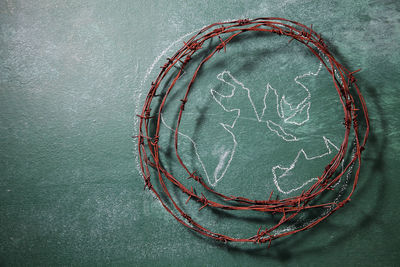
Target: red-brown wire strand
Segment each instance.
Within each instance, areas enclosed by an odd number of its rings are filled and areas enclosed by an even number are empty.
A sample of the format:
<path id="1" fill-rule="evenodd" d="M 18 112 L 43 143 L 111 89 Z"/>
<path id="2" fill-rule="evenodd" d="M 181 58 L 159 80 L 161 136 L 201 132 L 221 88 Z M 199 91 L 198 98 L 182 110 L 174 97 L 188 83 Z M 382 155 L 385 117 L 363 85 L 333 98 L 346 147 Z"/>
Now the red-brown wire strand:
<path id="1" fill-rule="evenodd" d="M 266 243 L 271 244 L 272 240 L 312 228 L 321 222 L 349 201 L 355 190 L 359 177 L 361 165 L 361 154 L 364 149 L 369 133 L 369 122 L 367 108 L 363 97 L 353 75 L 360 70 L 351 72 L 338 62 L 330 52 L 322 37 L 309 27 L 297 22 L 281 18 L 258 18 L 254 19 L 243 19 L 234 21 L 212 24 L 204 28 L 194 35 L 162 66 L 159 74 L 151 86 L 146 98 L 139 118 L 138 141 L 138 149 L 140 165 L 145 183 L 145 187 L 152 191 L 164 207 L 178 222 L 202 235 L 224 242 L 243 242 Z M 323 65 L 331 76 L 343 108 L 345 129 L 344 138 L 338 152 L 325 168 L 314 184 L 297 196 L 284 199 L 273 199 L 273 190 L 267 200 L 258 200 L 237 196 L 228 196 L 214 190 L 194 171 L 189 169 L 185 164 L 178 151 L 178 142 L 180 122 L 189 98 L 189 93 L 201 67 L 216 53 L 222 50 L 226 51 L 231 40 L 243 33 L 248 31 L 269 33 L 289 37 L 291 41 L 295 40 L 306 46 L 318 59 Z M 174 140 L 175 154 L 179 163 L 187 173 L 189 178 L 194 180 L 202 186 L 210 193 L 219 197 L 221 202 L 209 200 L 203 193 L 197 194 L 195 190 L 186 187 L 166 169 L 161 165 L 159 138 L 162 112 L 169 95 L 173 90 L 177 81 L 183 74 L 186 66 L 197 51 L 201 50 L 205 41 L 216 37 L 219 43 L 200 63 L 195 70 L 179 106 L 179 111 L 174 132 Z M 188 196 L 186 203 L 193 199 L 201 204 L 199 211 L 207 207 L 228 210 L 248 210 L 280 214 L 281 218 L 277 224 L 263 230 L 261 226 L 252 236 L 236 238 L 225 234 L 216 233 L 197 222 L 178 205 L 167 188 L 166 182 L 170 182 Z M 314 200 L 327 190 L 334 190 L 334 185 L 338 183 L 342 176 L 351 170 L 357 165 L 350 192 L 343 200 L 317 204 Z M 324 214 L 310 223 L 293 230 L 273 234 L 276 229 L 292 220 L 303 211 L 316 208 L 329 208 Z M 156 96 L 161 83 L 173 67 L 177 67 L 178 71 L 168 87 L 154 116 L 151 116 L 151 103 Z M 150 168 L 154 168 L 163 194 L 170 200 L 168 205 L 158 191 L 154 188 Z M 349 138 L 350 134 L 354 135 L 354 148 L 351 158 L 342 169 L 339 168 L 344 161 L 349 149 Z M 362 135 L 359 131 L 359 123 L 357 115 L 361 109 L 365 126 Z M 150 120 L 155 120 L 155 133 L 151 135 L 149 127 Z M 220 35 L 230 36 L 224 39 Z"/>

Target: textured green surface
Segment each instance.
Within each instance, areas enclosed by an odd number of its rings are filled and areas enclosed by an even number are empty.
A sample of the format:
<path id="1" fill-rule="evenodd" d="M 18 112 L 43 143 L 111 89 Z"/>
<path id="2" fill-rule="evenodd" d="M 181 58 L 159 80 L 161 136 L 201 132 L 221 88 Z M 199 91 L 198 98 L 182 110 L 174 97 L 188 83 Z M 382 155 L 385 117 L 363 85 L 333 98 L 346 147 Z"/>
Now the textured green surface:
<path id="1" fill-rule="evenodd" d="M 80 1 L 28 1 L 2 0 L 0 4 L 0 152 L 0 265 L 60 265 L 123 264 L 152 265 L 203 265 L 376 266 L 395 266 L 400 260 L 398 197 L 400 184 L 396 170 L 400 151 L 399 118 L 400 4 L 396 1 L 267 1 L 261 3 L 242 1 L 91 1 L 85 4 Z M 168 55 L 162 57 L 151 73 L 150 68 L 161 52 L 180 37 L 210 23 L 238 18 L 252 18 L 261 16 L 279 16 L 314 25 L 334 49 L 340 61 L 353 70 L 363 68 L 357 76 L 370 112 L 372 131 L 364 159 L 360 183 L 352 202 L 318 227 L 282 242 L 276 242 L 269 251 L 260 246 L 226 246 L 199 238 L 174 221 L 143 187 L 143 183 L 137 169 L 135 143 L 130 137 L 134 131 L 135 114 L 150 83 Z M 227 53 L 219 56 L 229 58 L 207 72 L 195 86 L 204 90 L 190 108 L 198 121 L 202 113 L 215 116 L 206 116 L 203 123 L 186 123 L 187 134 L 210 147 L 201 152 L 210 171 L 215 169 L 223 141 L 215 140 L 210 144 L 205 141 L 209 135 L 205 129 L 210 126 L 218 136 L 218 122 L 226 122 L 230 117 L 218 118 L 221 111 L 208 93 L 211 88 L 227 89 L 219 84 L 216 75 L 226 68 L 250 88 L 265 88 L 267 81 L 276 89 L 287 90 L 293 85 L 293 76 L 315 69 L 319 66 L 306 56 L 295 59 L 291 51 L 298 51 L 296 45 L 283 47 L 274 54 L 256 49 L 264 40 L 250 40 L 251 48 L 240 42 Z M 238 192 L 254 192 L 250 185 L 261 184 L 264 195 L 272 187 L 270 178 L 256 180 L 271 167 L 252 165 L 252 154 L 240 146 L 235 159 L 243 159 L 248 167 L 233 162 L 226 177 L 217 185 L 217 189 Z M 330 84 L 322 78 L 308 83 L 314 95 L 310 117 L 325 118 L 335 126 L 326 134 L 336 145 L 340 140 L 340 122 L 335 123 L 336 106 L 322 107 L 332 95 L 317 91 L 317 86 Z M 272 149 L 260 155 L 272 160 L 287 156 L 291 160 L 298 147 L 282 148 L 285 144 L 277 142 L 267 146 Z M 262 129 L 252 119 L 239 120 L 238 127 L 255 127 L 256 131 L 243 134 L 239 144 L 254 145 L 252 141 L 264 138 L 257 135 Z M 229 232 L 224 223 L 224 216 L 212 215 L 197 215 L 202 222 L 218 230 Z M 239 219 L 230 221 L 230 231 L 247 232 L 247 221 Z M 322 154 L 321 145 L 316 141 L 304 146 Z M 284 71 L 263 67 L 283 61 Z M 314 139 L 309 126 L 298 133 Z M 239 106 L 246 112 L 246 102 L 240 99 L 226 105 L 244 104 Z M 234 51 L 248 51 L 234 60 L 229 59 Z M 250 233 L 262 223 L 254 219 Z M 189 147 L 185 154 L 193 157 Z M 320 132 L 314 140 L 322 140 Z M 315 169 L 310 167 L 301 173 Z"/>

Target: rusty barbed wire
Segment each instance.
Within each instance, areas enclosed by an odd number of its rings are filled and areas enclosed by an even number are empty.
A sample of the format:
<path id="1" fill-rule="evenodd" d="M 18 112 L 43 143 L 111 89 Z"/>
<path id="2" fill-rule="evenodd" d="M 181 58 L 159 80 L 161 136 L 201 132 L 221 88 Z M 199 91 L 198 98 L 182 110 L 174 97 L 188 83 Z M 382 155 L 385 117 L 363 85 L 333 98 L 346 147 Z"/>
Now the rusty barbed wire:
<path id="1" fill-rule="evenodd" d="M 361 154 L 364 149 L 369 133 L 369 122 L 367 109 L 364 99 L 356 82 L 354 75 L 358 70 L 351 72 L 338 62 L 330 52 L 322 37 L 313 30 L 312 25 L 309 27 L 297 22 L 281 18 L 256 18 L 239 20 L 212 24 L 204 28 L 187 40 L 180 49 L 161 66 L 161 70 L 156 79 L 152 83 L 144 103 L 141 114 L 137 115 L 139 119 L 138 146 L 140 165 L 146 188 L 152 191 L 164 207 L 178 222 L 202 235 L 224 242 L 241 242 L 268 243 L 268 248 L 271 244 L 272 240 L 312 228 L 349 202 L 358 182 L 361 165 Z M 318 59 L 330 74 L 339 97 L 344 113 L 345 135 L 338 152 L 324 169 L 316 182 L 298 196 L 281 199 L 273 199 L 273 190 L 267 200 L 257 200 L 236 196 L 227 196 L 216 191 L 207 185 L 203 179 L 185 165 L 178 151 L 178 132 L 185 105 L 189 100 L 189 93 L 200 69 L 214 54 L 222 50 L 227 51 L 229 42 L 239 35 L 248 31 L 269 33 L 289 37 L 289 42 L 295 40 L 306 46 Z M 204 42 L 213 38 L 217 38 L 219 44 L 199 63 L 186 89 L 184 97 L 180 100 L 179 111 L 174 132 L 174 140 L 175 154 L 179 163 L 188 175 L 188 179 L 192 179 L 210 193 L 220 198 L 222 202 L 218 202 L 208 199 L 203 193 L 197 194 L 193 187 L 189 189 L 164 168 L 160 161 L 160 147 L 159 140 L 161 117 L 162 112 L 168 97 L 177 81 L 184 74 L 184 69 L 197 51 L 201 50 Z M 171 195 L 166 185 L 167 180 L 188 196 L 186 203 L 193 200 L 201 204 L 199 211 L 205 208 L 214 208 L 228 210 L 247 210 L 277 214 L 281 214 L 281 218 L 277 224 L 263 230 L 261 226 L 253 236 L 237 238 L 214 232 L 198 223 L 178 205 Z M 324 203 L 314 203 L 317 198 L 326 191 L 335 190 L 334 186 L 347 171 L 352 171 L 356 162 L 358 167 L 355 172 L 351 190 L 343 200 Z M 317 208 L 329 208 L 328 212 L 310 223 L 299 228 L 278 233 L 272 233 L 284 224 L 292 220 L 303 211 Z M 178 72 L 172 80 L 164 94 L 156 94 L 162 81 L 173 67 L 177 68 Z M 150 168 L 154 168 L 163 193 L 169 198 L 170 205 L 166 203 L 151 182 Z M 338 169 L 349 149 L 349 138 L 351 131 L 354 136 L 354 151 L 351 158 L 341 171 Z M 156 114 L 151 116 L 151 103 L 156 96 L 162 98 Z M 359 132 L 358 111 L 362 110 L 365 126 L 365 131 L 362 136 Z M 155 120 L 155 132 L 150 135 L 149 124 L 150 120 Z M 220 35 L 230 35 L 224 39 Z M 356 101 L 361 105 L 356 107 Z M 354 89 L 352 94 L 349 87 Z"/>

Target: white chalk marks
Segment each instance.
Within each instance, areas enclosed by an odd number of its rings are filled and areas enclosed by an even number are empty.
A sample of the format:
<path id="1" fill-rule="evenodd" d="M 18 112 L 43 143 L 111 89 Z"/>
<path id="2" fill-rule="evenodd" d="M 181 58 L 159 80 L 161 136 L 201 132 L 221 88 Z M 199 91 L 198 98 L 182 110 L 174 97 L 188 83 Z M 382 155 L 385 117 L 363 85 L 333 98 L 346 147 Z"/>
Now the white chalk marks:
<path id="1" fill-rule="evenodd" d="M 229 71 L 224 71 L 217 75 L 217 79 L 231 87 L 232 91 L 228 94 L 224 95 L 212 89 L 210 92 L 214 99 L 222 108 L 226 112 L 234 112 L 237 114 L 232 125 L 228 125 L 221 122 L 220 125 L 232 135 L 234 142 L 231 155 L 235 153 L 237 142 L 232 130 L 240 116 L 240 109 L 229 109 L 222 103 L 222 99 L 231 98 L 235 95 L 237 88 L 244 90 L 254 112 L 256 120 L 260 123 L 266 123 L 268 129 L 286 142 L 293 142 L 301 139 L 286 131 L 284 125 L 289 124 L 300 126 L 307 122 L 310 117 L 309 112 L 311 104 L 311 95 L 309 90 L 301 81 L 302 78 L 309 76 L 317 76 L 323 67 L 321 63 L 318 69 L 315 73 L 311 72 L 298 76 L 294 78 L 295 83 L 301 86 L 306 91 L 306 97 L 295 106 L 287 102 L 285 95 L 280 97 L 277 91 L 268 82 L 263 99 L 263 108 L 261 112 L 258 112 L 251 95 L 251 90 L 245 86 L 242 82 L 238 81 Z M 314 156 L 308 156 L 302 148 L 288 168 L 281 165 L 277 165 L 272 168 L 273 180 L 278 191 L 284 194 L 288 194 L 300 189 L 317 178 L 310 178 L 304 177 L 305 182 L 299 186 L 284 190 L 279 184 L 279 180 L 289 176 L 295 167 L 297 162 L 302 155 L 305 160 L 315 160 L 324 157 L 333 153 L 332 148 L 339 150 L 327 137 L 323 136 L 322 137 L 326 146 L 326 152 L 320 155 Z M 264 118 L 265 113 L 268 108 L 272 108 L 276 110 L 277 116 L 283 121 L 283 125 L 268 118 Z M 220 178 L 214 180 L 213 186 L 221 180 L 223 176 L 218 177 Z M 271 98 L 275 105 L 268 107 L 267 102 L 271 103 Z M 284 170 L 283 174 L 277 175 L 277 170 Z M 228 162 L 227 167 L 230 166 Z"/>

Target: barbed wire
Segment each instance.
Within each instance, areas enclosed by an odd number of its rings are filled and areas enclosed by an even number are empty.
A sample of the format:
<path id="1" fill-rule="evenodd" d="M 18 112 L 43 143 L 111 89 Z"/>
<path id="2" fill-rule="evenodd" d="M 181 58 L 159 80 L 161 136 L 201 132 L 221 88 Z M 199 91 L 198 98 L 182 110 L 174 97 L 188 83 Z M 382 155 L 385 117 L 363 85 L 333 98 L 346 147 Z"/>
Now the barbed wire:
<path id="1" fill-rule="evenodd" d="M 271 244 L 272 240 L 312 228 L 349 202 L 358 182 L 361 165 L 361 154 L 364 149 L 369 133 L 369 122 L 367 109 L 364 99 L 356 82 L 354 75 L 358 70 L 351 72 L 338 62 L 331 53 L 323 38 L 310 27 L 297 22 L 281 18 L 255 18 L 212 24 L 204 28 L 187 40 L 180 49 L 161 66 L 161 70 L 156 79 L 152 83 L 139 116 L 138 143 L 138 150 L 141 169 L 145 183 L 145 187 L 152 191 L 164 207 L 178 222 L 202 235 L 224 242 L 243 242 L 266 243 Z M 217 53 L 223 50 L 226 52 L 231 41 L 244 32 L 263 32 L 280 36 L 286 36 L 290 38 L 289 42 L 295 40 L 306 46 L 318 59 L 323 65 L 331 76 L 343 108 L 345 129 L 344 138 L 338 152 L 324 169 L 314 184 L 297 196 L 280 199 L 273 199 L 273 190 L 267 200 L 259 200 L 238 196 L 228 196 L 216 191 L 205 182 L 200 175 L 187 167 L 178 151 L 179 128 L 186 104 L 189 100 L 189 94 L 201 67 Z M 160 134 L 161 116 L 169 95 L 173 90 L 178 79 L 183 75 L 185 67 L 189 64 L 196 52 L 202 49 L 205 42 L 216 37 L 219 44 L 200 62 L 188 84 L 184 95 L 178 108 L 179 112 L 174 131 L 174 143 L 176 158 L 180 165 L 188 173 L 188 178 L 193 180 L 200 185 L 208 192 L 221 199 L 220 203 L 209 199 L 202 193 L 198 194 L 193 188 L 187 188 L 166 169 L 162 165 L 160 159 Z M 217 233 L 196 222 L 193 218 L 183 210 L 173 198 L 166 184 L 169 181 L 189 197 L 186 202 L 195 201 L 201 204 L 199 211 L 205 208 L 232 210 L 248 210 L 267 213 L 280 214 L 281 218 L 273 227 L 263 229 L 259 228 L 253 236 L 239 238 Z M 317 198 L 325 192 L 335 190 L 335 186 L 346 172 L 354 172 L 351 191 L 341 202 L 337 199 L 327 202 L 319 203 Z M 302 212 L 318 208 L 327 208 L 322 216 L 296 229 L 291 229 L 287 231 L 275 231 L 281 226 L 293 220 Z M 178 71 L 171 81 L 165 93 L 157 94 L 161 83 L 173 67 Z M 154 168 L 162 192 L 169 200 L 169 205 L 153 185 L 150 168 Z M 344 161 L 349 149 L 349 138 L 350 134 L 354 135 L 354 147 L 349 161 L 343 168 L 339 168 Z M 151 113 L 151 104 L 155 97 L 161 98 L 158 108 L 152 117 Z M 360 110 L 365 128 L 360 134 L 360 124 L 358 118 Z M 149 123 L 154 120 L 155 129 L 150 130 Z M 354 167 L 357 162 L 357 169 L 354 171 Z"/>

